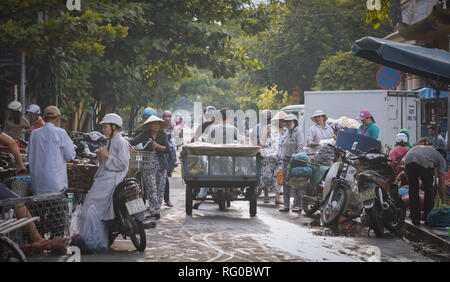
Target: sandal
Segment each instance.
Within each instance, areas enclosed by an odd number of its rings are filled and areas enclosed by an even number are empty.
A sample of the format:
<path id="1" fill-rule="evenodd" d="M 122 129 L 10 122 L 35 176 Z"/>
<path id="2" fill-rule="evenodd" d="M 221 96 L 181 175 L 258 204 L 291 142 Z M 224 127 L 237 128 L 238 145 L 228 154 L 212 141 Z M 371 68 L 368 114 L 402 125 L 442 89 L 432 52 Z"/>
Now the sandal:
<path id="1" fill-rule="evenodd" d="M 284 208 L 278 210 L 281 212 L 289 212 L 290 208 L 289 210 L 289 207 L 282 207 Z"/>
<path id="2" fill-rule="evenodd" d="M 271 201 L 268 199 L 264 199 L 264 203 L 269 203 Z"/>
<path id="3" fill-rule="evenodd" d="M 281 201 L 275 201 L 276 206 L 277 205 L 280 205 L 284 203 Z"/>

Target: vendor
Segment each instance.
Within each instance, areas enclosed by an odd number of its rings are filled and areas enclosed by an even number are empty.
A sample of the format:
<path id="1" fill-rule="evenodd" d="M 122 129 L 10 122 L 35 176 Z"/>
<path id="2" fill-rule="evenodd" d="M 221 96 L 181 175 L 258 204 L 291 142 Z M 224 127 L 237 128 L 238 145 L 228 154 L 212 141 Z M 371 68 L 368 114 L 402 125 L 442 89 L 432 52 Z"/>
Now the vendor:
<path id="1" fill-rule="evenodd" d="M 378 139 L 379 135 L 379 128 L 376 124 L 374 118 L 368 110 L 362 110 L 359 115 L 358 120 L 360 120 L 362 124 L 359 128 L 357 133 L 361 135 L 371 137 L 375 139 Z"/>
<path id="2" fill-rule="evenodd" d="M 313 154 L 317 152 L 321 140 L 335 138 L 335 134 L 334 131 L 326 122 L 328 118 L 326 114 L 321 110 L 316 110 L 312 116 L 311 115 L 311 119 L 315 124 L 310 127 L 309 132 L 307 139 L 307 145 L 309 149 L 308 153 Z"/>

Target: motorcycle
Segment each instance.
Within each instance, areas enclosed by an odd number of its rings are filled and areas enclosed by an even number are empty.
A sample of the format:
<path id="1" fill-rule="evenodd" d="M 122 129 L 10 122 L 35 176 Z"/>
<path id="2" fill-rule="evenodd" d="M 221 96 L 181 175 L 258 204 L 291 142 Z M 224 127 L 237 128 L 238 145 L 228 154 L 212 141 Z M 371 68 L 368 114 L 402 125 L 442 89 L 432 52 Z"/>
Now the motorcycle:
<path id="1" fill-rule="evenodd" d="M 325 144 L 321 145 L 317 153 L 311 154 L 307 154 L 312 162 L 309 163 L 313 170 L 313 175 L 310 179 L 306 186 L 303 188 L 302 207 L 304 211 L 307 215 L 312 215 L 324 205 L 322 199 L 324 183 L 332 162 L 337 161 L 335 151 L 330 147 Z"/>
<path id="2" fill-rule="evenodd" d="M 357 158 L 349 151 L 345 151 L 331 144 L 326 144 L 334 149 L 337 155 L 336 160 L 330 168 L 325 178 L 322 195 L 323 207 L 321 213 L 321 220 L 324 226 L 334 226 L 339 220 L 341 215 L 351 218 L 359 217 L 359 214 L 346 214 L 345 212 L 353 198 L 353 194 L 352 191 L 355 184 L 354 174 L 356 173 L 356 168 L 354 162 Z"/>
<path id="3" fill-rule="evenodd" d="M 146 218 L 146 207 L 140 193 L 140 187 L 135 178 L 127 178 L 120 183 L 115 189 L 113 196 L 113 203 L 115 215 L 114 219 L 106 222 L 108 227 L 108 234 L 109 246 L 112 245 L 117 236 L 122 235 L 124 239 L 129 236 L 133 244 L 138 251 L 144 251 L 146 247 L 146 239 L 144 222 Z M 157 223 L 151 221 L 148 228 L 155 228 Z"/>
<path id="4" fill-rule="evenodd" d="M 362 169 L 356 174 L 358 189 L 364 207 L 361 222 L 365 225 L 374 230 L 377 237 L 383 237 L 385 228 L 394 233 L 400 230 L 403 226 L 406 214 L 406 208 L 398 192 L 398 186 L 395 180 L 395 174 L 393 168 L 389 165 L 390 159 L 384 154 L 375 149 L 359 155 L 359 162 Z"/>
<path id="5" fill-rule="evenodd" d="M 88 133 L 78 132 L 73 131 L 72 134 L 73 142 L 75 147 L 76 157 L 81 160 L 86 159 L 88 160 L 88 163 L 95 164 L 97 163 L 97 159 L 94 152 L 100 147 L 105 146 L 107 142 L 107 137 L 97 131 L 93 131 Z"/>

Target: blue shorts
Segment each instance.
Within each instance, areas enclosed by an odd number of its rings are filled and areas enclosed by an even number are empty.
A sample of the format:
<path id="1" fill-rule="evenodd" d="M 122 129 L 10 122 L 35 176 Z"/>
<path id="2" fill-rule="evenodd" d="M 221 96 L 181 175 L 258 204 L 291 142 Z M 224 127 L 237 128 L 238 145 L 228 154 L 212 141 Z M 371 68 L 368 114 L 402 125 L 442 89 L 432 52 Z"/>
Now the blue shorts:
<path id="1" fill-rule="evenodd" d="M 5 199 L 15 198 L 19 198 L 19 195 L 18 195 L 12 191 L 5 185 L 2 183 L 0 183 L 0 200 Z"/>

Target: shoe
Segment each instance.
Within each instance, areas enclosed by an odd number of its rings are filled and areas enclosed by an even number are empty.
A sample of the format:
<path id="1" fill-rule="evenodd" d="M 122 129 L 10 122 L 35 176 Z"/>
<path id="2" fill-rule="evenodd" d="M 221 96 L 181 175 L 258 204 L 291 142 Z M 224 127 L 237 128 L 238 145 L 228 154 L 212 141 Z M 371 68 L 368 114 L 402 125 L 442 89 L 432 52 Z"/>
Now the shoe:
<path id="1" fill-rule="evenodd" d="M 284 208 L 278 210 L 281 212 L 289 212 L 290 208 L 289 210 L 289 207 L 282 207 Z"/>
<path id="2" fill-rule="evenodd" d="M 202 203 L 195 203 L 192 208 L 194 209 L 198 209 L 201 204 Z"/>
<path id="3" fill-rule="evenodd" d="M 159 220 L 160 218 L 160 214 L 152 214 L 148 217 L 151 219 Z"/>
<path id="4" fill-rule="evenodd" d="M 167 205 L 165 206 L 172 207 L 173 207 L 173 204 L 169 201 L 165 203 Z"/>
<path id="5" fill-rule="evenodd" d="M 292 209 L 292 213 L 293 212 L 301 213 L 302 209 L 297 207 L 296 207 Z"/>

